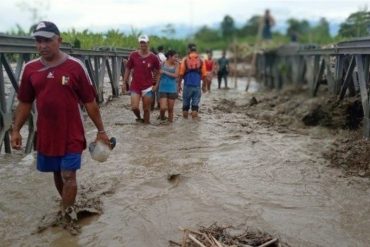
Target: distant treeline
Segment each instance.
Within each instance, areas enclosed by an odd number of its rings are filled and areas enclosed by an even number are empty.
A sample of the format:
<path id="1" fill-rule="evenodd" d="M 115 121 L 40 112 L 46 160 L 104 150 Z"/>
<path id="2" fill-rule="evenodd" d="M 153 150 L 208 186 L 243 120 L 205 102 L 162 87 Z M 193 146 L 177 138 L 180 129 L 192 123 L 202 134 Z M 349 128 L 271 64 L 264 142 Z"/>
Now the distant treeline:
<path id="1" fill-rule="evenodd" d="M 155 36 L 151 36 L 150 43 L 154 50 L 161 44 L 167 49 L 175 49 L 181 54 L 185 54 L 187 43 L 191 41 L 196 43 L 201 51 L 205 51 L 209 49 L 228 49 L 233 44 L 238 44 L 245 43 L 252 46 L 261 39 L 259 33 L 261 25 L 262 16 L 257 15 L 253 16 L 241 27 L 236 27 L 234 20 L 231 16 L 226 15 L 220 23 L 219 28 L 211 28 L 207 26 L 203 26 L 196 31 L 193 36 L 185 39 L 166 38 L 174 35 L 167 35 L 167 37 Z M 317 25 L 311 26 L 307 20 L 301 20 L 292 18 L 287 21 L 287 29 L 286 33 L 274 32 L 271 44 L 278 45 L 290 42 L 293 36 L 301 43 L 313 43 L 323 45 L 340 41 L 341 40 L 366 36 L 370 36 L 370 12 L 365 8 L 352 14 L 341 24 L 337 35 L 333 38 L 330 34 L 328 21 L 324 18 L 320 19 Z M 142 33 L 138 30 L 132 30 L 130 34 L 126 34 L 118 30 L 110 30 L 104 33 L 95 33 L 87 29 L 82 31 L 71 30 L 63 32 L 62 36 L 65 42 L 71 43 L 74 47 L 86 49 L 93 49 L 96 47 L 112 47 L 137 48 L 137 37 Z M 30 33 L 25 31 L 17 24 L 15 31 L 14 29 L 7 34 L 18 35 L 27 35 Z M 172 34 L 176 32 L 170 23 L 165 27 L 164 31 Z"/>

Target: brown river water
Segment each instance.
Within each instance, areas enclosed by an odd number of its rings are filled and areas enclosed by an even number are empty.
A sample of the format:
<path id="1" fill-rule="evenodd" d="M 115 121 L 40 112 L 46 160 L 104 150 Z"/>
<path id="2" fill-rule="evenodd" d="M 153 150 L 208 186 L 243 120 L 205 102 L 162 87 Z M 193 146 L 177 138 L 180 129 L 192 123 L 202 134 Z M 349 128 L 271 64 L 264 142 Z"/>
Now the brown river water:
<path id="1" fill-rule="evenodd" d="M 225 112 L 216 109 L 222 98 L 238 103 L 249 101 L 252 94 L 244 91 L 246 81 L 239 79 L 237 87 L 226 90 L 215 90 L 202 96 L 200 121 L 182 119 L 181 114 L 181 101 L 177 101 L 174 124 L 158 124 L 158 110 L 152 112 L 152 125 L 137 124 L 129 108 L 129 96 L 122 96 L 102 106 L 102 113 L 108 134 L 117 138 L 117 145 L 106 162 L 100 163 L 92 160 L 88 152 L 84 151 L 82 168 L 78 173 L 79 194 L 78 201 L 82 197 L 81 193 L 101 201 L 102 214 L 84 218 L 81 222 L 81 234 L 73 236 L 60 227 L 51 227 L 40 233 L 35 233 L 43 217 L 56 212 L 59 207 L 58 195 L 53 183 L 52 175 L 39 173 L 35 169 L 35 154 L 25 155 L 20 152 L 0 155 L 0 246 L 131 246 L 135 247 L 168 246 L 168 240 L 180 241 L 182 237 L 179 227 L 196 229 L 200 226 L 208 226 L 215 222 L 221 225 L 231 225 L 238 229 L 245 229 L 251 226 L 273 234 L 292 246 L 370 246 L 370 183 L 368 178 L 344 177 L 338 169 L 330 168 L 321 153 L 332 143 L 333 138 L 325 135 L 325 129 L 314 128 L 315 135 L 300 134 L 296 132 L 281 131 L 261 125 L 258 121 L 240 113 Z M 96 131 L 87 119 L 86 128 L 88 141 L 93 141 Z M 170 174 L 180 174 L 172 181 L 167 180 Z"/>

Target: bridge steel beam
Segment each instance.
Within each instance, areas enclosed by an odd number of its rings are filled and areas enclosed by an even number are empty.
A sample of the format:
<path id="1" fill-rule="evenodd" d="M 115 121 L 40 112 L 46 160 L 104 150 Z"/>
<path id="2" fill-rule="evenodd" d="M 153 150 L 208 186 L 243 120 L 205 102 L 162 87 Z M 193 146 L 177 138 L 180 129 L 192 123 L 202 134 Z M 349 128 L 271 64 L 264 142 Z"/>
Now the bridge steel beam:
<path id="1" fill-rule="evenodd" d="M 370 83 L 370 38 L 360 38 L 341 42 L 330 48 L 323 49 L 313 45 L 307 45 L 293 44 L 285 45 L 273 50 L 268 50 L 262 53 L 257 54 L 256 67 L 256 77 L 261 80 L 266 88 L 274 89 L 279 89 L 288 84 L 293 84 L 299 86 L 304 82 L 308 84 L 310 94 L 313 98 L 318 94 L 321 85 L 327 87 L 330 93 L 338 97 L 338 100 L 343 100 L 343 97 L 360 95 L 364 114 L 364 138 L 370 138 L 370 99 L 369 95 L 370 91 L 369 87 Z"/>

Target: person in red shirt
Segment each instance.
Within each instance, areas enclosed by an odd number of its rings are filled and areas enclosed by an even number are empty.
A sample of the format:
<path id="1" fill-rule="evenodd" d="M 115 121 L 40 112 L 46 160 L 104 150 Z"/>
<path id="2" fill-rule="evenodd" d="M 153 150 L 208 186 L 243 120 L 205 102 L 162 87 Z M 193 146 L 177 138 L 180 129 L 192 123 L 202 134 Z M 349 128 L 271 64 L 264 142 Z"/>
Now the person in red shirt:
<path id="1" fill-rule="evenodd" d="M 131 99 L 131 108 L 137 119 L 135 120 L 149 124 L 150 122 L 150 111 L 154 93 L 153 92 L 157 90 L 160 73 L 160 62 L 157 56 L 149 50 L 149 39 L 147 35 L 141 35 L 138 40 L 140 46 L 139 50 L 132 52 L 129 57 L 126 67 L 124 78 L 124 83 L 128 81 L 132 72 L 132 80 L 130 85 Z M 139 107 L 140 101 L 141 99 L 143 103 L 143 117 L 142 119 Z"/>
<path id="2" fill-rule="evenodd" d="M 96 140 L 109 144 L 109 138 L 105 132 L 99 109 L 96 100 L 96 93 L 84 65 L 78 60 L 66 54 L 60 50 L 62 39 L 56 25 L 52 22 L 42 21 L 36 27 L 32 35 L 36 42 L 36 47 L 41 57 L 27 63 L 24 68 L 18 93 L 19 104 L 17 106 L 14 124 L 12 128 L 11 144 L 14 149 L 21 149 L 22 141 L 20 130 L 30 114 L 33 103 L 36 99 L 37 119 L 37 139 L 36 143 L 37 155 L 37 169 L 42 172 L 53 172 L 55 185 L 62 199 L 62 213 L 69 212 L 73 207 L 77 193 L 76 170 L 80 168 L 82 151 L 86 148 L 86 142 L 80 110 L 80 103 L 83 104 L 89 116 L 97 128 Z"/>
<path id="3" fill-rule="evenodd" d="M 212 79 L 215 74 L 215 62 L 212 57 L 212 51 L 208 51 L 207 55 L 207 59 L 204 60 L 206 69 L 206 74 L 207 72 L 205 83 L 206 91 L 211 91 L 211 87 Z"/>

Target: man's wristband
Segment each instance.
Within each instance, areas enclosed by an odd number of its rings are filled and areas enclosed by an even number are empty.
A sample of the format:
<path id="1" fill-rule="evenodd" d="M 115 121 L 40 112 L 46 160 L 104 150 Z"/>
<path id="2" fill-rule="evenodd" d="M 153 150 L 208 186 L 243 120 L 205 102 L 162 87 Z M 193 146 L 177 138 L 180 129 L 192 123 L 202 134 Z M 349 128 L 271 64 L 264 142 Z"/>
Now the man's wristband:
<path id="1" fill-rule="evenodd" d="M 102 134 L 107 132 L 104 130 L 98 130 L 98 134 Z"/>

